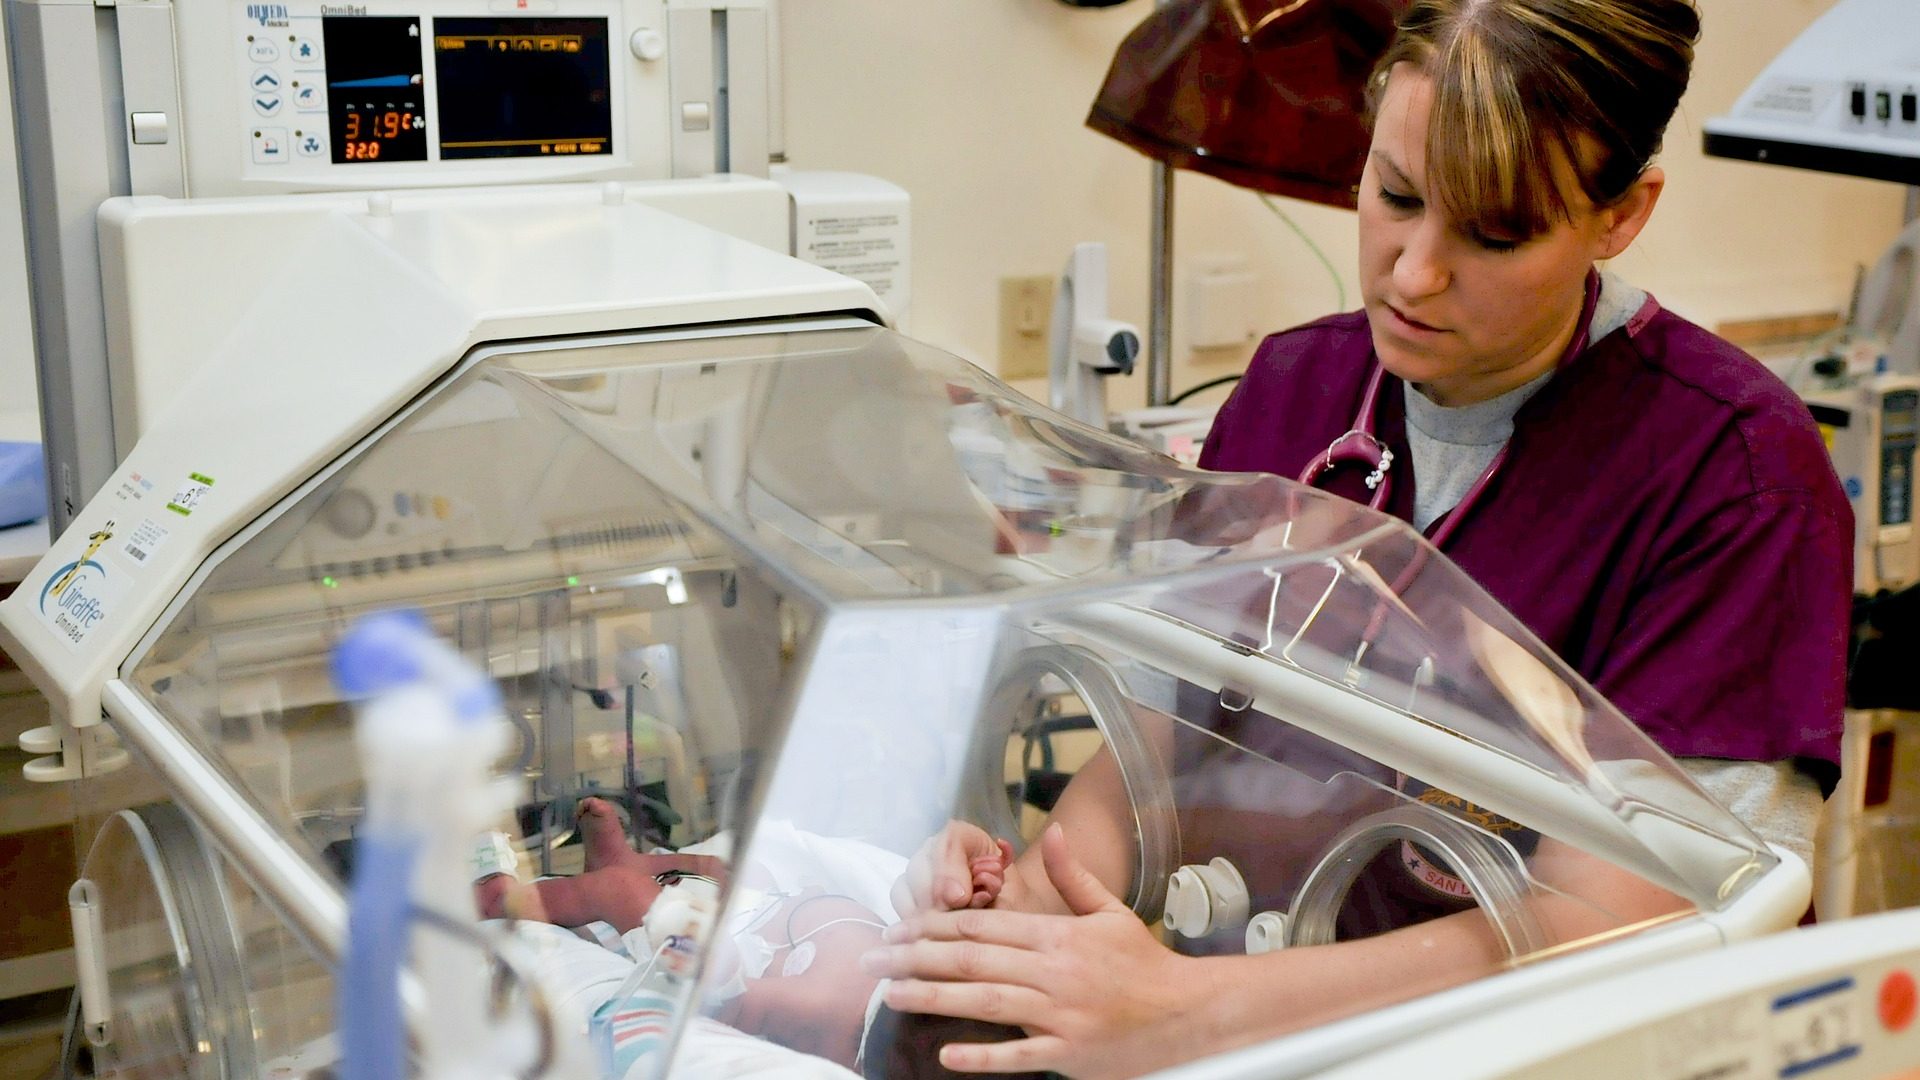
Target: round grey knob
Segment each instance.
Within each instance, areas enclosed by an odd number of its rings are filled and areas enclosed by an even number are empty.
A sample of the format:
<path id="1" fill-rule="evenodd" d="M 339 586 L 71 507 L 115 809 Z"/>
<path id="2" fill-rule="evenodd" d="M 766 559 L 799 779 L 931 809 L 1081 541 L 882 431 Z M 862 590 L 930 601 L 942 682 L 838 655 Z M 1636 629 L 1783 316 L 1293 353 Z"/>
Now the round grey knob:
<path id="1" fill-rule="evenodd" d="M 324 520 L 330 529 L 343 539 L 356 539 L 371 531 L 377 517 L 377 511 L 371 499 L 364 493 L 356 489 L 344 489 L 330 499 L 324 512 Z"/>

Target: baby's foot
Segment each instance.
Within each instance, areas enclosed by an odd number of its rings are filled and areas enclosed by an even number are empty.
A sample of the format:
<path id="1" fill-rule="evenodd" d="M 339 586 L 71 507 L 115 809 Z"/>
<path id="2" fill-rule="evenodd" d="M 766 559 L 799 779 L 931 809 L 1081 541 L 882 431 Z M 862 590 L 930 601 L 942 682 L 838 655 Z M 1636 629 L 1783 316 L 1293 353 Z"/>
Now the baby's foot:
<path id="1" fill-rule="evenodd" d="M 674 870 L 722 879 L 726 869 L 718 859 L 702 856 L 642 855 L 629 848 L 624 828 L 613 806 L 591 797 L 580 804 L 578 822 L 585 848 L 586 871 L 576 876 L 546 879 L 526 886 L 505 875 L 492 876 L 475 885 L 476 901 L 484 918 L 509 917 L 576 927 L 602 920 L 624 933 L 637 927 L 662 888 L 655 875 Z"/>

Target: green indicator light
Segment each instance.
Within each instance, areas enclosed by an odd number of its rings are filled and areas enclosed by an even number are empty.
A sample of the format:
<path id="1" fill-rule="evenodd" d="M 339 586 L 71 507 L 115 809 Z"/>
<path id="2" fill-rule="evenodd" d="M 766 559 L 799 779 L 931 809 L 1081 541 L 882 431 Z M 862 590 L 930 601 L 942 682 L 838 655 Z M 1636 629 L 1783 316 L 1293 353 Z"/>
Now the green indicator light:
<path id="1" fill-rule="evenodd" d="M 580 580 L 578 576 L 571 575 L 566 578 L 566 584 L 569 586 L 577 586 Z"/>
<path id="2" fill-rule="evenodd" d="M 338 584 L 337 580 L 331 576 L 326 576 L 321 579 L 321 583 L 328 588 L 335 588 Z"/>

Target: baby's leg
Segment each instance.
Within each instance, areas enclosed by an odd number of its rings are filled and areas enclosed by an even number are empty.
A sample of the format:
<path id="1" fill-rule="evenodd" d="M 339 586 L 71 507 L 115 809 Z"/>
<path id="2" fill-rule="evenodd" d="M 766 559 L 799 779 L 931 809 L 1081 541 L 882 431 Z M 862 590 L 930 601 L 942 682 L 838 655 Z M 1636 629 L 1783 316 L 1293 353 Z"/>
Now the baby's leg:
<path id="1" fill-rule="evenodd" d="M 575 876 L 522 884 L 503 874 L 486 878 L 475 886 L 476 901 L 483 918 L 507 917 L 575 927 L 602 920 L 624 933 L 638 926 L 661 888 L 654 875 L 672 870 L 724 879 L 725 867 L 721 861 L 710 856 L 642 855 L 629 848 L 625 832 L 612 806 L 594 797 L 581 802 L 578 821 L 585 847 L 585 872 Z"/>

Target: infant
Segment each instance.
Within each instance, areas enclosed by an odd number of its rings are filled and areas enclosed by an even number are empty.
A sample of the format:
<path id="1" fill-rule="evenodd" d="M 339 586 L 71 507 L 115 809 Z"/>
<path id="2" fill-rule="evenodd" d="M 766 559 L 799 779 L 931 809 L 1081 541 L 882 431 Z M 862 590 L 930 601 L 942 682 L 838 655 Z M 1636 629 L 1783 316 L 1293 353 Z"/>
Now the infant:
<path id="1" fill-rule="evenodd" d="M 858 841 L 819 837 L 775 820 L 761 823 L 753 842 L 754 862 L 740 872 L 722 932 L 715 935 L 712 986 L 707 995 L 709 1016 L 738 1030 L 855 1070 L 875 1064 L 861 1060 L 877 1014 L 882 981 L 861 971 L 859 956 L 880 944 L 881 929 L 898 919 L 888 892 L 906 869 L 905 857 Z M 731 872 L 722 858 L 693 851 L 645 855 L 630 849 L 621 819 L 610 804 L 590 797 L 580 804 L 578 823 L 585 846 L 585 870 L 581 874 L 523 884 L 501 873 L 476 884 L 476 901 L 483 918 L 510 918 L 575 927 L 603 921 L 624 935 L 640 927 L 649 909 L 678 876 L 694 876 L 725 883 Z M 977 864 L 975 904 L 989 903 L 1005 866 L 997 857 Z M 888 1031 L 899 1025 L 889 1016 Z"/>

